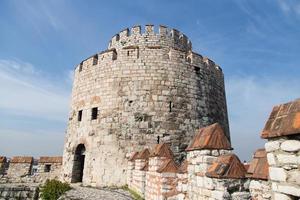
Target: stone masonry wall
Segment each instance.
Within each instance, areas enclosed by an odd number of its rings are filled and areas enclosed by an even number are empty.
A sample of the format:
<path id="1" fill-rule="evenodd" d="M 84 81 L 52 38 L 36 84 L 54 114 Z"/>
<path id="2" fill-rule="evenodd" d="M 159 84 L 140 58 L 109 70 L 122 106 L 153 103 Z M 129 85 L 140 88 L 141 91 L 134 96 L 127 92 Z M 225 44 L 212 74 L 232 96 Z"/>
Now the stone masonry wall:
<path id="1" fill-rule="evenodd" d="M 256 180 L 254 179 L 250 181 L 249 188 L 250 193 L 252 198 L 258 200 L 270 200 L 271 198 L 271 183 L 269 181 L 263 180 Z"/>
<path id="2" fill-rule="evenodd" d="M 149 162 L 143 159 L 136 159 L 135 162 L 135 167 L 133 171 L 133 175 L 131 187 L 132 187 L 132 189 L 136 191 L 144 197 L 145 192 L 146 176 L 146 170 L 143 170 L 143 169 L 147 163 L 145 162 Z"/>
<path id="3" fill-rule="evenodd" d="M 221 68 L 209 59 L 191 51 L 191 43 L 182 34 L 175 30 L 168 32 L 168 28 L 160 27 L 158 33 L 153 32 L 152 26 L 146 26 L 146 32 L 141 34 L 141 27 L 133 27 L 131 32 L 125 30 L 113 37 L 107 50 L 85 60 L 76 67 L 72 95 L 71 107 L 65 143 L 63 166 L 64 180 L 71 181 L 74 156 L 76 148 L 79 144 L 84 144 L 86 149 L 83 177 L 83 184 L 96 186 L 113 185 L 122 185 L 126 183 L 126 153 L 146 147 L 153 147 L 157 142 L 159 136 L 160 141 L 169 144 L 178 159 L 188 144 L 197 128 L 218 122 L 225 128 L 228 139 L 229 133 L 223 75 Z M 97 119 L 91 121 L 91 110 L 95 107 L 99 108 Z M 78 120 L 79 111 L 82 111 L 82 120 Z"/>
<path id="4" fill-rule="evenodd" d="M 14 185 L 12 184 L 8 185 L 0 184 L 0 199 L 9 199 L 14 200 L 12 199 L 30 200 L 38 200 L 39 196 L 39 188 L 36 186 L 26 186 Z"/>
<path id="5" fill-rule="evenodd" d="M 231 151 L 223 150 L 209 150 L 205 149 L 207 150 L 198 150 L 190 151 L 187 153 L 188 171 L 188 195 L 190 199 L 197 199 L 199 196 L 199 199 L 204 198 L 203 193 L 205 196 L 205 193 L 198 188 L 203 187 L 208 188 L 208 190 L 213 188 L 212 182 L 213 180 L 212 179 L 205 176 L 205 174 L 211 165 L 217 158 L 220 154 L 220 152 L 223 154 L 229 153 Z M 217 180 L 216 183 L 218 183 Z M 206 193 L 208 196 L 207 192 Z"/>
<path id="6" fill-rule="evenodd" d="M 157 157 L 153 157 L 149 159 L 149 169 L 146 174 L 145 199 L 162 200 L 166 199 L 172 191 L 176 188 L 177 174 L 176 172 L 166 171 L 164 172 L 159 170 L 163 165 L 164 163 L 169 161 L 169 158 Z"/>
<path id="7" fill-rule="evenodd" d="M 7 176 L 11 178 L 12 179 L 17 179 L 15 180 L 17 183 L 17 180 L 27 176 L 31 174 L 31 172 L 33 161 L 33 157 L 26 157 L 16 156 L 18 157 L 13 157 L 10 161 L 9 167 L 7 171 Z"/>
<path id="8" fill-rule="evenodd" d="M 273 198 L 277 200 L 282 199 L 292 200 L 296 198 L 300 198 L 300 172 L 299 168 L 300 164 L 300 134 L 289 138 L 285 137 L 270 139 L 265 145 L 266 151 L 268 152 L 267 156 L 270 167 L 270 179 L 272 182 L 272 189 L 275 193 Z"/>
<path id="9" fill-rule="evenodd" d="M 300 199 L 300 99 L 297 100 L 283 104 L 274 107 L 267 122 L 261 134 L 261 137 L 268 140 L 265 145 L 269 167 L 269 178 L 272 183 L 272 191 L 273 199 L 277 200 L 281 199 L 288 200 Z"/>
<path id="10" fill-rule="evenodd" d="M 61 178 L 62 164 L 60 163 L 42 163 L 44 164 L 39 164 L 38 166 L 37 175 L 36 173 L 37 177 L 36 179 L 38 179 L 37 182 L 44 182 L 48 179 L 59 179 Z M 45 171 L 46 165 L 51 165 L 51 167 L 50 171 L 46 172 Z"/>
<path id="11" fill-rule="evenodd" d="M 59 180 L 61 178 L 62 164 L 62 157 L 41 157 L 37 163 L 33 163 L 33 157 L 27 157 L 17 156 L 6 162 L 2 165 L 9 165 L 7 171 L 4 171 L 2 176 L 0 176 L 0 183 L 26 183 L 30 184 L 35 183 L 44 183 L 48 179 L 55 179 Z M 33 166 L 37 164 L 37 171 L 33 171 Z"/>

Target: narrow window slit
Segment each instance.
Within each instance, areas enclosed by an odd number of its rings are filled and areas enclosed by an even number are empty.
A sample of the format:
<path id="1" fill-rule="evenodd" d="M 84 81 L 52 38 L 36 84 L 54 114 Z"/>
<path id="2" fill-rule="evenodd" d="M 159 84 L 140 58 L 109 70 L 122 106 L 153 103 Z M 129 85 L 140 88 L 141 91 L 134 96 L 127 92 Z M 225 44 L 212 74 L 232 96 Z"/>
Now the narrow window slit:
<path id="1" fill-rule="evenodd" d="M 81 72 L 83 68 L 83 62 L 81 62 L 79 68 L 79 72 Z"/>
<path id="2" fill-rule="evenodd" d="M 97 119 L 98 115 L 98 109 L 99 108 L 95 107 L 93 109 L 92 107 L 92 112 L 91 119 L 93 120 Z"/>
<path id="3" fill-rule="evenodd" d="M 78 121 L 82 121 L 82 111 L 81 109 L 78 113 Z"/>
<path id="4" fill-rule="evenodd" d="M 97 65 L 98 63 L 98 54 L 97 54 L 93 56 L 93 65 Z"/>
<path id="5" fill-rule="evenodd" d="M 173 104 L 173 102 L 171 100 L 169 103 L 169 112 L 172 112 Z"/>

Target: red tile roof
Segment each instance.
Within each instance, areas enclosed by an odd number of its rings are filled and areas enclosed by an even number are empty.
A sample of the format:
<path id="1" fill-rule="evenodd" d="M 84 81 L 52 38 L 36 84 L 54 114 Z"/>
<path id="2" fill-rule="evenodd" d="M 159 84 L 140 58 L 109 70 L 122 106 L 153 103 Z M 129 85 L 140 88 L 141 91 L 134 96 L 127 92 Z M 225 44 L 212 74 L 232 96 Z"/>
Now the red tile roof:
<path id="1" fill-rule="evenodd" d="M 253 158 L 247 171 L 247 175 L 245 175 L 249 178 L 258 179 L 268 180 L 269 172 L 269 167 L 267 159 L 267 154 L 265 150 L 266 149 L 258 149 L 254 154 Z"/>
<path id="2" fill-rule="evenodd" d="M 33 157 L 18 156 L 14 156 L 16 157 L 12 157 L 12 160 L 11 158 L 10 163 L 33 163 Z"/>
<path id="3" fill-rule="evenodd" d="M 133 160 L 134 162 L 137 156 L 138 156 L 139 152 L 134 152 L 129 159 L 129 161 L 133 162 Z"/>
<path id="4" fill-rule="evenodd" d="M 261 134 L 262 139 L 263 138 L 271 138 L 281 136 L 285 136 L 289 135 L 300 134 L 300 99 L 297 99 L 297 100 L 287 103 L 279 105 L 274 107 L 266 124 Z"/>
<path id="5" fill-rule="evenodd" d="M 216 178 L 226 178 L 235 179 L 244 178 L 245 176 L 246 170 L 244 166 L 240 161 L 238 157 L 234 154 L 226 154 L 228 155 L 223 155 L 218 157 L 216 161 L 211 165 L 205 175 L 209 177 Z"/>
<path id="6" fill-rule="evenodd" d="M 150 152 L 148 148 L 144 149 L 143 151 L 139 152 L 135 159 L 144 159 L 148 160 L 149 156 L 150 156 Z"/>
<path id="7" fill-rule="evenodd" d="M 165 173 L 163 172 L 173 173 L 177 173 L 178 171 L 178 167 L 173 159 L 166 159 L 168 160 L 164 161 L 160 168 L 158 170 L 159 173 Z"/>
<path id="8" fill-rule="evenodd" d="M 0 156 L 0 163 L 2 163 L 6 162 L 6 157 L 4 156 Z"/>
<path id="9" fill-rule="evenodd" d="M 40 163 L 62 163 L 62 158 L 61 156 L 57 156 L 55 157 L 40 157 L 39 162 Z"/>
<path id="10" fill-rule="evenodd" d="M 141 170 L 144 171 L 148 171 L 149 167 L 149 163 L 147 161 L 145 165 Z"/>
<path id="11" fill-rule="evenodd" d="M 191 143 L 186 150 L 187 151 L 205 149 L 232 149 L 229 141 L 227 137 L 225 136 L 224 131 L 220 124 L 216 123 L 209 126 L 202 128 L 199 129 L 199 130 L 194 137 Z"/>
<path id="12" fill-rule="evenodd" d="M 163 143 L 161 144 L 157 144 L 152 151 L 150 155 L 150 157 L 162 157 L 171 158 L 169 159 L 173 158 L 173 153 L 167 144 Z"/>

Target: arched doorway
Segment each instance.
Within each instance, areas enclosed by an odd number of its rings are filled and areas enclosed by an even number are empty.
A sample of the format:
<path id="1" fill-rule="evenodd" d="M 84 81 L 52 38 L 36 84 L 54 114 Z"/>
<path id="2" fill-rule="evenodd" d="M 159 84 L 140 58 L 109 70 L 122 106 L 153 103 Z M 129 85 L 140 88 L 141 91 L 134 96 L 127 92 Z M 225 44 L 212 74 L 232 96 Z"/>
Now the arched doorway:
<path id="1" fill-rule="evenodd" d="M 73 164 L 72 174 L 72 178 L 71 182 L 74 183 L 78 182 L 82 182 L 83 176 L 84 165 L 85 157 L 85 149 L 86 151 L 84 144 L 79 144 L 76 149 L 75 152 Z"/>

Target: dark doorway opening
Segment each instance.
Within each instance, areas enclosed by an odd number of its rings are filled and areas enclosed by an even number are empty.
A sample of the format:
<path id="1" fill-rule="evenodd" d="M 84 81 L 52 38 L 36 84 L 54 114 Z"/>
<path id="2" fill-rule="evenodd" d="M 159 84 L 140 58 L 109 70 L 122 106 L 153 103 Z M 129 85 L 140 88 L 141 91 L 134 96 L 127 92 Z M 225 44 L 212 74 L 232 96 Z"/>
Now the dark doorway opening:
<path id="1" fill-rule="evenodd" d="M 83 176 L 84 165 L 85 157 L 85 149 L 86 151 L 84 144 L 79 144 L 76 149 L 75 151 L 73 167 L 72 172 L 72 178 L 71 182 L 73 183 L 82 182 Z"/>

